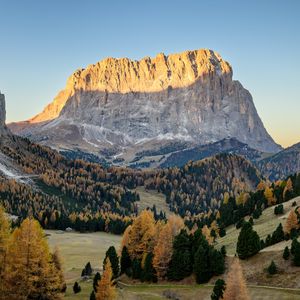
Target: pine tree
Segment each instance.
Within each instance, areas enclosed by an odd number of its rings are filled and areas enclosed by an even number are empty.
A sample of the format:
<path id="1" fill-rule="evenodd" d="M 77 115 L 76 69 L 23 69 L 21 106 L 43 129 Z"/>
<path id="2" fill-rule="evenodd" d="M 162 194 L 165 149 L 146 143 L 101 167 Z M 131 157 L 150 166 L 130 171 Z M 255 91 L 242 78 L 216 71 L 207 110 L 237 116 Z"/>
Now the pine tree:
<path id="1" fill-rule="evenodd" d="M 105 263 L 107 258 L 109 258 L 109 262 L 110 261 L 113 273 L 113 279 L 117 278 L 119 275 L 119 258 L 116 251 L 114 246 L 110 246 L 106 253 L 106 255 L 103 264 L 103 269 L 105 265 Z"/>
<path id="2" fill-rule="evenodd" d="M 222 246 L 220 251 L 224 258 L 226 255 L 227 254 L 225 245 Z"/>
<path id="3" fill-rule="evenodd" d="M 295 266 L 300 266 L 300 243 L 298 242 L 294 244 L 294 248 L 293 251 L 294 253 L 293 262 Z"/>
<path id="4" fill-rule="evenodd" d="M 105 262 L 105 265 L 102 277 L 98 285 L 97 291 L 96 294 L 96 300 L 111 300 L 115 299 L 116 295 L 116 288 L 114 285 L 113 276 L 113 272 L 109 258 L 108 256 Z"/>
<path id="5" fill-rule="evenodd" d="M 120 264 L 121 266 L 121 272 L 119 273 L 123 274 L 126 273 L 129 277 L 130 273 L 130 270 L 132 263 L 126 246 L 125 245 L 122 249 Z"/>
<path id="6" fill-rule="evenodd" d="M 141 260 L 140 260 L 136 258 L 135 258 L 132 263 L 132 278 L 135 279 L 141 279 L 142 271 L 141 264 Z"/>
<path id="7" fill-rule="evenodd" d="M 235 258 L 232 263 L 226 278 L 226 288 L 223 297 L 224 300 L 239 300 L 241 299 L 246 300 L 250 300 L 244 278 L 241 266 L 240 267 L 239 259 Z"/>
<path id="8" fill-rule="evenodd" d="M 286 260 L 288 260 L 290 255 L 290 252 L 288 246 L 286 246 L 283 253 L 283 258 Z"/>
<path id="9" fill-rule="evenodd" d="M 169 267 L 168 272 L 168 278 L 171 280 L 180 280 L 184 278 L 189 276 L 192 272 L 192 264 L 191 245 L 191 241 L 189 236 L 186 231 L 187 230 L 182 230 L 175 238 L 173 244 L 173 253 Z"/>
<path id="10" fill-rule="evenodd" d="M 299 242 L 298 242 L 296 237 L 294 238 L 293 238 L 291 246 L 291 254 L 294 255 L 295 253 L 296 247 L 298 246 Z"/>
<path id="11" fill-rule="evenodd" d="M 260 240 L 258 234 L 252 229 L 252 225 L 250 223 L 246 222 L 245 223 L 242 228 L 239 235 L 237 245 L 237 251 L 239 258 L 244 259 L 245 259 L 254 255 L 259 252 L 260 248 Z"/>
<path id="12" fill-rule="evenodd" d="M 96 295 L 94 289 L 90 295 L 90 300 L 96 300 Z"/>
<path id="13" fill-rule="evenodd" d="M 94 277 L 93 282 L 93 289 L 96 293 L 97 290 L 98 284 L 101 279 L 101 276 L 99 272 L 97 272 Z"/>
<path id="14" fill-rule="evenodd" d="M 204 247 L 200 245 L 194 256 L 194 272 L 196 276 L 196 282 L 199 283 L 204 283 L 208 282 L 212 275 L 212 273 L 210 269 L 208 258 L 208 252 Z"/>
<path id="15" fill-rule="evenodd" d="M 142 271 L 142 279 L 145 281 L 151 282 L 155 282 L 157 281 L 156 274 L 155 270 L 153 266 L 153 253 L 148 253 L 146 257 L 144 267 Z"/>
<path id="16" fill-rule="evenodd" d="M 81 288 L 77 281 L 76 281 L 73 286 L 73 292 L 76 294 L 80 292 L 81 292 Z"/>
<path id="17" fill-rule="evenodd" d="M 276 265 L 273 260 L 272 261 L 268 268 L 268 273 L 271 275 L 273 275 L 277 273 L 277 269 Z"/>
<path id="18" fill-rule="evenodd" d="M 223 298 L 223 295 L 226 287 L 225 282 L 225 281 L 221 279 L 217 279 L 214 286 L 212 295 L 211 296 L 211 300 L 218 300 Z"/>
<path id="19" fill-rule="evenodd" d="M 29 299 L 43 298 L 44 299 L 59 299 L 61 295 L 63 283 L 60 281 L 62 280 L 60 272 L 57 267 L 55 260 L 51 254 L 46 240 L 44 238 L 44 234 L 38 222 L 32 219 L 27 218 L 22 222 L 21 226 L 14 231 L 10 240 L 7 253 L 7 283 L 8 299 L 22 299 L 26 297 Z"/>

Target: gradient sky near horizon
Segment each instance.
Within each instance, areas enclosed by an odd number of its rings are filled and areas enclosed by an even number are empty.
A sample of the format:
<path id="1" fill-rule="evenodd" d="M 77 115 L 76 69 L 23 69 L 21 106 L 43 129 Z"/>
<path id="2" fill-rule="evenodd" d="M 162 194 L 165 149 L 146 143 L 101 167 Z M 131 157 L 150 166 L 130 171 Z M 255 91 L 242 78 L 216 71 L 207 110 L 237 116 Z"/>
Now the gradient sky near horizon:
<path id="1" fill-rule="evenodd" d="M 235 79 L 239 80 L 251 93 L 262 121 L 274 140 L 285 147 L 300 141 L 300 1 L 295 0 L 277 1 L 258 0 L 246 1 L 221 0 L 211 1 L 179 1 L 175 0 L 155 1 L 88 1 L 70 0 L 32 1 L 0 0 L 0 92 L 5 93 L 7 106 L 7 122 L 25 120 L 40 112 L 56 95 L 65 85 L 67 78 L 77 69 L 89 65 L 109 56 L 139 59 L 145 56 L 154 56 L 161 51 L 167 54 L 196 49 L 207 48 L 215 50 L 232 65 Z"/>

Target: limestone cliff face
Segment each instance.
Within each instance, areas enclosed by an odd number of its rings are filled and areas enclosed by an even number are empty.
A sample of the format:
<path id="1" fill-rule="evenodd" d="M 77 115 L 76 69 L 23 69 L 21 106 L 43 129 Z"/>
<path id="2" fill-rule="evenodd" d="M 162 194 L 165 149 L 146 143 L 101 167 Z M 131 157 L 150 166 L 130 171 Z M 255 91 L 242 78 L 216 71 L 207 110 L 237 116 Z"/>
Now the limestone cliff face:
<path id="1" fill-rule="evenodd" d="M 254 148 L 262 151 L 273 152 L 280 150 L 265 129 L 257 113 L 250 93 L 237 81 L 232 80 L 232 69 L 229 63 L 225 61 L 213 50 L 195 50 L 167 56 L 159 53 L 154 59 L 147 57 L 139 61 L 135 61 L 125 58 L 120 59 L 108 58 L 84 69 L 78 70 L 68 79 L 66 87 L 43 112 L 27 122 L 10 126 L 14 132 L 58 148 L 89 150 L 95 153 L 110 148 L 119 157 L 125 157 L 127 152 L 133 152 L 151 148 L 155 143 L 160 145 L 169 140 L 198 144 L 205 144 L 227 138 L 236 138 Z"/>
<path id="2" fill-rule="evenodd" d="M 5 123 L 6 118 L 5 101 L 5 95 L 0 93 L 0 135 L 1 135 L 7 132 L 7 129 Z"/>

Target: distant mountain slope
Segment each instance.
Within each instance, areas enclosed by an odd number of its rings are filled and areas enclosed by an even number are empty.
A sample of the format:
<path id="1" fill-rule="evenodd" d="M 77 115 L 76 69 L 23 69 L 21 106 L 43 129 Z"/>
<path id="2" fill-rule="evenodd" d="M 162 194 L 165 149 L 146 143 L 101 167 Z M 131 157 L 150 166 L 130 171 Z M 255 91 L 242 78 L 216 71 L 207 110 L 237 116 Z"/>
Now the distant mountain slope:
<path id="1" fill-rule="evenodd" d="M 207 145 L 199 146 L 184 150 L 173 153 L 166 158 L 159 166 L 163 168 L 168 167 L 172 167 L 176 166 L 180 167 L 184 165 L 189 161 L 195 161 L 218 154 L 223 153 L 227 153 L 240 155 L 251 161 L 255 161 L 261 158 L 263 153 L 260 151 L 253 149 L 246 144 L 240 142 L 234 138 L 229 139 L 224 139 L 215 143 L 212 143 Z"/>
<path id="2" fill-rule="evenodd" d="M 239 82 L 232 79 L 233 73 L 231 66 L 217 53 L 211 50 L 202 49 L 167 55 L 159 54 L 154 58 L 147 57 L 137 61 L 124 58 L 118 59 L 108 58 L 73 73 L 68 80 L 65 89 L 59 93 L 52 103 L 47 106 L 44 111 L 30 120 L 9 125 L 10 129 L 15 133 L 29 138 L 34 141 L 51 146 L 56 149 L 86 152 L 103 157 L 105 152 L 107 162 L 113 162 L 116 158 L 126 165 L 135 159 L 136 153 L 149 150 L 156 150 L 170 142 L 186 142 L 195 146 L 208 144 L 227 138 L 235 138 L 252 148 L 261 151 L 274 153 L 282 149 L 268 134 L 255 108 L 251 94 Z"/>
<path id="3" fill-rule="evenodd" d="M 283 179 L 289 175 L 300 171 L 300 143 L 298 143 L 280 152 L 258 162 L 258 166 L 264 175 L 272 180 Z"/>

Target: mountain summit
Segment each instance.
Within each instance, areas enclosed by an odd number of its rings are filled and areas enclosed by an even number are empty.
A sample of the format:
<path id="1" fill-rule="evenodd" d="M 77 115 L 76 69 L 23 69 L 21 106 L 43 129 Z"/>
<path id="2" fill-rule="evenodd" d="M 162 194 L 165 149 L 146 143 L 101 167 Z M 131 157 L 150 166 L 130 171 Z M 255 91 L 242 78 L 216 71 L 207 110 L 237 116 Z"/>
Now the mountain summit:
<path id="1" fill-rule="evenodd" d="M 146 57 L 138 61 L 127 59 L 108 58 L 86 68 L 78 70 L 69 77 L 66 88 L 57 95 L 53 102 L 46 107 L 42 113 L 27 121 L 10 125 L 11 131 L 59 149 L 78 150 L 105 156 L 112 159 L 118 158 L 127 161 L 134 160 L 137 152 L 157 148 L 171 142 L 199 145 L 206 144 L 228 138 L 235 138 L 255 149 L 266 152 L 276 152 L 281 149 L 268 134 L 255 108 L 251 95 L 239 82 L 232 79 L 232 68 L 219 54 L 211 50 L 203 49 L 165 56 L 162 52 L 154 58 Z"/>

